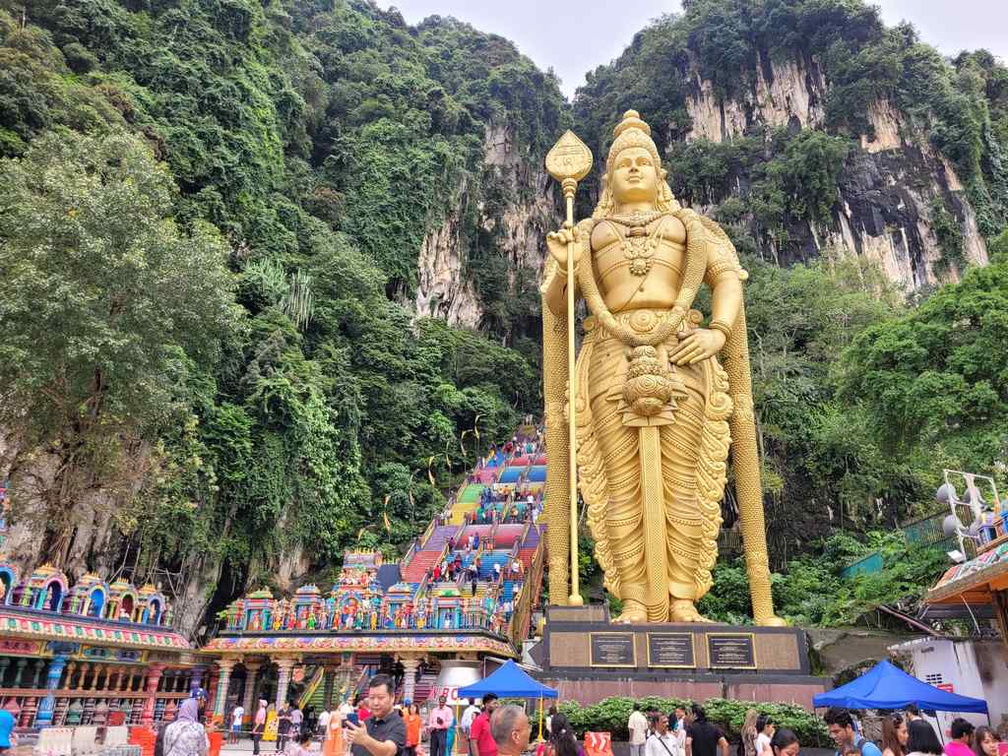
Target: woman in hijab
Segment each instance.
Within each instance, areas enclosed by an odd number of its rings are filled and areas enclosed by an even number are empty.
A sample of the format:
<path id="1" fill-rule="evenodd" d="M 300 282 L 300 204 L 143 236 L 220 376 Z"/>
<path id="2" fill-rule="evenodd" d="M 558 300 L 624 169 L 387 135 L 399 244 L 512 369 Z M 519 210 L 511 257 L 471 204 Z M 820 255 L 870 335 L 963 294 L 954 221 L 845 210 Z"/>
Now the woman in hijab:
<path id="1" fill-rule="evenodd" d="M 198 701 L 193 698 L 188 698 L 181 703 L 175 721 L 166 727 L 164 742 L 164 756 L 206 756 L 209 746 L 208 740 L 204 727 L 198 723 Z"/>
<path id="2" fill-rule="evenodd" d="M 253 745 L 253 755 L 256 756 L 260 753 L 260 742 L 265 730 L 265 724 L 267 716 L 267 701 L 264 699 L 259 699 L 259 707 L 253 719 L 252 737 Z"/>

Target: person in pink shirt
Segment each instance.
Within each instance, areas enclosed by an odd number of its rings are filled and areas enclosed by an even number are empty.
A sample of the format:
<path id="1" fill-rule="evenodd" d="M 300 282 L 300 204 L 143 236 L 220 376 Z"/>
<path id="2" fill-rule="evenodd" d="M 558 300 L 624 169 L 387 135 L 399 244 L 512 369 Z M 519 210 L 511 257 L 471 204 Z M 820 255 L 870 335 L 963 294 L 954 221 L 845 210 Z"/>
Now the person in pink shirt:
<path id="1" fill-rule="evenodd" d="M 430 756 L 447 756 L 446 749 L 448 729 L 452 726 L 454 718 L 452 711 L 446 704 L 447 698 L 442 694 L 439 698 L 439 706 L 431 710 L 428 720 L 428 728 L 430 735 Z"/>
<path id="2" fill-rule="evenodd" d="M 952 721 L 950 728 L 950 740 L 945 744 L 944 749 L 946 756 L 975 756 L 971 746 L 972 739 L 975 728 L 973 724 L 962 718 L 957 718 Z"/>

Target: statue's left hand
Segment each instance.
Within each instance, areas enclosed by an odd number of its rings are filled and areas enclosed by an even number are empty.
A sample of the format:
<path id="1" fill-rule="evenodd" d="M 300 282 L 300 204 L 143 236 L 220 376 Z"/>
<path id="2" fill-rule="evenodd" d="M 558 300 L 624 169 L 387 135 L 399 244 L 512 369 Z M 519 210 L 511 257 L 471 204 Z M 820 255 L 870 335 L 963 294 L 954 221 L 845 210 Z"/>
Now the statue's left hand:
<path id="1" fill-rule="evenodd" d="M 676 364 L 681 365 L 692 364 L 714 356 L 723 348 L 726 338 L 722 331 L 698 328 L 690 331 L 681 331 L 677 335 L 680 340 L 678 346 L 669 354 L 669 359 Z"/>

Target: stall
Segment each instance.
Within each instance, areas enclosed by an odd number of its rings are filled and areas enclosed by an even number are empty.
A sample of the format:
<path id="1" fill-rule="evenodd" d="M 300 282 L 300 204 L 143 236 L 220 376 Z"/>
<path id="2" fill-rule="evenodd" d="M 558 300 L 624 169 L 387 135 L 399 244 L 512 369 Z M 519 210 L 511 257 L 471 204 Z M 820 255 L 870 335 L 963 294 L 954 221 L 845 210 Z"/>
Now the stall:
<path id="1" fill-rule="evenodd" d="M 558 691 L 539 682 L 530 676 L 513 661 L 509 660 L 489 676 L 478 682 L 459 689 L 458 694 L 460 698 L 482 698 L 485 694 L 493 693 L 502 698 L 516 698 L 537 699 L 539 703 L 539 730 L 541 739 L 543 731 L 544 709 L 544 699 L 554 699 L 558 697 Z"/>
<path id="2" fill-rule="evenodd" d="M 814 707 L 840 707 L 852 709 L 877 709 L 892 710 L 903 709 L 909 704 L 916 704 L 921 710 L 950 711 L 965 713 L 988 713 L 987 701 L 945 691 L 913 677 L 886 660 L 882 660 L 869 671 L 847 684 L 831 691 L 813 696 Z"/>

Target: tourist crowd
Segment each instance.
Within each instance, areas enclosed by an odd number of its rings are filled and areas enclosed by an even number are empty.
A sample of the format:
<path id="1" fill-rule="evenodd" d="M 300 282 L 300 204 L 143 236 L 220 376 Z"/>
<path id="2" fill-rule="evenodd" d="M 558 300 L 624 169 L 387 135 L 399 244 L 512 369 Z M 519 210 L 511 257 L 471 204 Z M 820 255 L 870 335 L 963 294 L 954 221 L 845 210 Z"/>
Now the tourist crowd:
<path id="1" fill-rule="evenodd" d="M 484 695 L 481 706 L 470 699 L 456 726 L 455 713 L 443 695 L 424 717 L 416 703 L 395 706 L 395 692 L 403 682 L 404 670 L 400 665 L 369 679 L 366 695 L 318 715 L 309 705 L 303 712 L 293 703 L 274 714 L 272 705 L 261 699 L 252 720 L 253 754 L 260 754 L 260 742 L 272 722 L 276 735 L 275 752 L 291 756 L 307 756 L 321 745 L 322 756 L 421 756 L 422 742 L 428 740 L 427 756 L 448 756 L 461 750 L 451 742 L 459 736 L 470 756 L 519 756 L 529 750 L 533 724 L 520 706 L 504 706 L 495 694 Z M 710 720 L 701 705 L 667 711 L 644 710 L 636 703 L 627 723 L 630 756 L 799 756 L 801 746 L 795 731 L 777 726 L 772 717 L 752 707 L 748 712 L 736 743 L 729 742 L 726 726 Z M 851 711 L 833 708 L 826 712 L 825 723 L 836 748 L 834 756 L 999 756 L 1000 734 L 988 726 L 977 727 L 961 717 L 953 720 L 944 746 L 932 726 L 913 705 L 882 717 L 880 741 L 869 740 Z M 208 743 L 202 722 L 205 697 L 185 700 L 179 707 L 175 721 L 161 728 L 154 756 L 206 756 Z M 550 707 L 534 756 L 597 756 L 597 750 L 587 754 L 567 718 L 554 707 Z M 228 715 L 231 742 L 237 742 L 246 711 L 239 704 Z M 0 742 L 2 746 L 4 720 L 0 716 Z"/>

